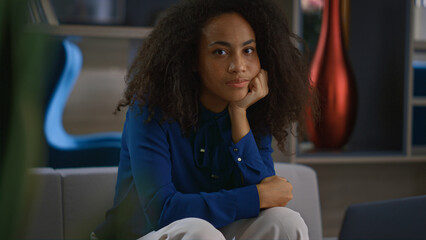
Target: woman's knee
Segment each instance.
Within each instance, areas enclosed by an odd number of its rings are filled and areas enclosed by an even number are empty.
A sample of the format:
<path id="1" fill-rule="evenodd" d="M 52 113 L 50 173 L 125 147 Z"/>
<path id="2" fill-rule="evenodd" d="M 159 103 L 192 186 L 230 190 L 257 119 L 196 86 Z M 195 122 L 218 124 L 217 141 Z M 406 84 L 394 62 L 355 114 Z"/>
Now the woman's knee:
<path id="1" fill-rule="evenodd" d="M 192 240 L 196 239 L 203 240 L 225 240 L 225 239 L 221 232 L 215 228 L 212 224 L 202 219 L 198 218 L 186 218 L 178 221 L 180 226 L 181 226 L 181 230 L 179 234 L 180 238 L 178 239 L 187 240 Z"/>
<path id="2" fill-rule="evenodd" d="M 292 237 L 289 239 L 307 239 L 308 229 L 305 222 L 299 213 L 295 211 L 285 207 L 276 207 L 274 208 L 267 209 L 261 212 L 263 221 L 267 224 L 273 225 L 278 227 L 275 229 L 281 229 L 282 234 L 288 237 Z"/>
<path id="3" fill-rule="evenodd" d="M 287 219 L 291 219 L 297 221 L 301 220 L 303 221 L 300 214 L 297 212 L 289 208 L 285 207 L 273 207 L 275 208 L 271 208 L 263 210 L 260 214 L 261 215 L 266 217 L 269 218 L 280 221 L 280 220 Z"/>

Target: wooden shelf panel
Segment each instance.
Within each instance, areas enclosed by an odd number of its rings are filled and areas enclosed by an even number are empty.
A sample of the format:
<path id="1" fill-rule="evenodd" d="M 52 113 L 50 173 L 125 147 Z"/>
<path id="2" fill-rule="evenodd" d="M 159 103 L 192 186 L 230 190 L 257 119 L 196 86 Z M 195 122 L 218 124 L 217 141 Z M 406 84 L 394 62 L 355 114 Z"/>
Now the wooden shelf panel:
<path id="1" fill-rule="evenodd" d="M 295 163 L 304 164 L 361 164 L 384 163 L 393 163 L 426 162 L 426 156 L 410 156 L 401 155 L 387 156 L 383 155 L 384 156 L 343 156 L 335 157 L 337 156 L 323 157 L 296 157 L 294 161 Z"/>
<path id="2" fill-rule="evenodd" d="M 414 41 L 414 50 L 421 51 L 426 51 L 426 41 L 420 41 L 416 40 L 418 41 Z"/>
<path id="3" fill-rule="evenodd" d="M 421 156 L 426 157 L 426 146 L 413 146 L 412 149 L 412 155 L 415 156 Z"/>
<path id="4" fill-rule="evenodd" d="M 426 106 L 426 97 L 413 97 L 413 98 L 412 102 L 413 106 Z"/>
<path id="5" fill-rule="evenodd" d="M 420 147 L 412 146 L 410 148 L 410 153 L 400 150 L 348 150 L 350 149 L 331 151 L 316 151 L 311 143 L 307 142 L 299 143 L 299 152 L 290 160 L 294 163 L 307 164 L 352 164 L 385 163 L 399 163 L 422 162 L 426 162 L 426 146 L 418 146 Z"/>
<path id="6" fill-rule="evenodd" d="M 90 37 L 109 38 L 132 39 L 143 39 L 147 37 L 151 32 L 153 28 L 145 27 L 139 27 L 117 26 L 100 26 L 78 25 L 61 25 L 57 26 L 45 25 L 28 25 L 28 31 L 30 32 L 43 33 L 51 35 L 60 36 L 67 36 Z"/>

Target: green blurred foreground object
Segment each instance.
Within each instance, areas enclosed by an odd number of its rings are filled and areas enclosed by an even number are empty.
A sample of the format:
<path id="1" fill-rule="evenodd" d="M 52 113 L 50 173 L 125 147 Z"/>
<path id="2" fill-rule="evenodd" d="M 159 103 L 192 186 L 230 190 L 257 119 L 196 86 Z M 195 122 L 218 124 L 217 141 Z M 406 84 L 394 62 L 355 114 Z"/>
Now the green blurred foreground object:
<path id="1" fill-rule="evenodd" d="M 0 91 L 1 99 L 0 172 L 0 239 L 23 239 L 22 234 L 25 230 L 26 208 L 32 197 L 29 190 L 34 191 L 33 187 L 29 187 L 25 177 L 27 168 L 41 163 L 43 151 L 42 118 L 42 91 L 44 87 L 42 76 L 43 53 L 46 46 L 42 35 L 24 33 L 28 27 L 26 10 L 27 4 L 26 0 L 1 0 L 0 5 L 0 70 L 1 84 Z"/>

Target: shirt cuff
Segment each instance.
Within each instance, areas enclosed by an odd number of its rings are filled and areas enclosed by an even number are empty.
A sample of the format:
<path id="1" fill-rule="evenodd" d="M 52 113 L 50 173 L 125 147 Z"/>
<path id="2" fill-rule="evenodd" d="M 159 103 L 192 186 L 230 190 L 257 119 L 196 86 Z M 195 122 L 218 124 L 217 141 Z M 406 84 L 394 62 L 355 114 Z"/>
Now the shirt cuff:
<path id="1" fill-rule="evenodd" d="M 236 191 L 236 210 L 237 208 L 236 215 L 236 220 L 243 219 L 257 217 L 259 213 L 260 207 L 259 197 L 258 192 L 256 185 L 251 185 L 244 187 L 235 189 Z"/>
<path id="2" fill-rule="evenodd" d="M 241 160 L 245 160 L 246 156 L 250 156 L 252 157 L 260 154 L 259 153 L 258 148 L 253 134 L 251 130 L 239 141 L 239 142 L 235 144 L 231 142 L 229 149 L 234 159 L 237 163 L 243 161 Z"/>

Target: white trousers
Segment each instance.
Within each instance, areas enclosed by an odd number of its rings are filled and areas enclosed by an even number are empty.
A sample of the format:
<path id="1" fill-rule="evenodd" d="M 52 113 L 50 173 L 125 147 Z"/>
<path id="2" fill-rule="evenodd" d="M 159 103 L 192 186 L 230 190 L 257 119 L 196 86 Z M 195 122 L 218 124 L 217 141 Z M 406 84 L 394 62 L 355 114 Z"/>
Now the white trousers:
<path id="1" fill-rule="evenodd" d="M 300 214 L 286 207 L 276 207 L 261 211 L 258 217 L 254 218 L 239 220 L 220 229 L 217 229 L 207 221 L 197 218 L 187 218 L 176 221 L 156 231 L 151 232 L 137 240 L 308 240 L 308 230 L 306 225 Z"/>

